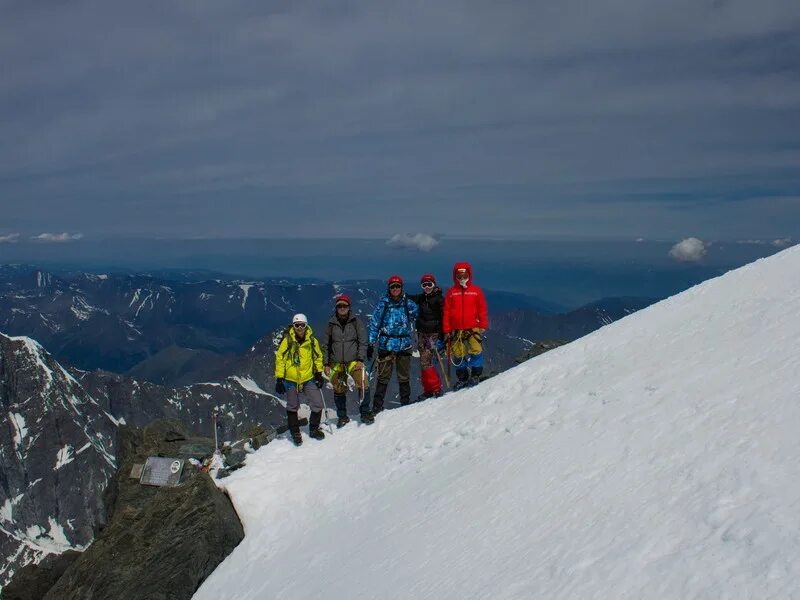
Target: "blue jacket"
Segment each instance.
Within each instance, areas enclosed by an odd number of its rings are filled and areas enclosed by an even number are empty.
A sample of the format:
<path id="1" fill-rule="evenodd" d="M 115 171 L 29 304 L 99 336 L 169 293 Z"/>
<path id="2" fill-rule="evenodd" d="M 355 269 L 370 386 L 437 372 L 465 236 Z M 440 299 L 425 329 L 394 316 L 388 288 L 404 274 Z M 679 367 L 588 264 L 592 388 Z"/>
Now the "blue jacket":
<path id="1" fill-rule="evenodd" d="M 416 303 L 404 294 L 396 301 L 392 300 L 388 294 L 379 301 L 374 310 L 369 325 L 369 342 L 372 346 L 377 342 L 379 349 L 391 352 L 397 352 L 412 349 L 412 339 L 413 325 L 417 318 L 419 309 Z"/>

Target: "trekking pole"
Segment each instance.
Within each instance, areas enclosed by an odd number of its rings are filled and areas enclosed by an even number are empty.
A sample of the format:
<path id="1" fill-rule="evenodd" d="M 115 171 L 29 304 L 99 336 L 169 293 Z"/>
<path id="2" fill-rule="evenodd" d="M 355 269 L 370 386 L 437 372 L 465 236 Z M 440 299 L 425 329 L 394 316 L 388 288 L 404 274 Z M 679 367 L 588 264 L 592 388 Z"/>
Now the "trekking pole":
<path id="1" fill-rule="evenodd" d="M 217 426 L 217 414 L 218 408 L 214 407 L 212 411 L 212 425 L 214 430 L 214 434 L 215 450 L 219 449 L 218 439 Z"/>
<path id="2" fill-rule="evenodd" d="M 329 418 L 327 412 L 327 408 L 324 396 L 322 389 L 318 387 L 318 390 L 320 394 L 323 405 L 323 413 L 325 416 L 325 423 L 328 427 L 330 433 L 333 435 L 333 429 L 329 422 Z"/>
<path id="3" fill-rule="evenodd" d="M 448 388 L 450 387 L 448 375 L 445 371 L 442 359 L 440 354 L 438 348 L 434 348 L 434 351 L 438 360 L 439 365 L 445 380 L 445 383 Z M 449 363 L 448 366 L 449 367 Z"/>

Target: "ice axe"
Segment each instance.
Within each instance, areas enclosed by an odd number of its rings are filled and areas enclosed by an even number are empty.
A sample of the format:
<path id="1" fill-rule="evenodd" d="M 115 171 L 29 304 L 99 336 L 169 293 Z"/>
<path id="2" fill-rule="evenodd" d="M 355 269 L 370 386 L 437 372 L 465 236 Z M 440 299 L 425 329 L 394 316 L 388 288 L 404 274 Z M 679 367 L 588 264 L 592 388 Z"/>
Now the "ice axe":
<path id="1" fill-rule="evenodd" d="M 450 387 L 448 374 L 445 370 L 441 356 L 439 352 L 438 348 L 434 348 L 434 351 L 438 360 L 439 365 L 447 387 Z M 448 367 L 447 371 L 449 371 L 449 360 L 448 363 Z"/>

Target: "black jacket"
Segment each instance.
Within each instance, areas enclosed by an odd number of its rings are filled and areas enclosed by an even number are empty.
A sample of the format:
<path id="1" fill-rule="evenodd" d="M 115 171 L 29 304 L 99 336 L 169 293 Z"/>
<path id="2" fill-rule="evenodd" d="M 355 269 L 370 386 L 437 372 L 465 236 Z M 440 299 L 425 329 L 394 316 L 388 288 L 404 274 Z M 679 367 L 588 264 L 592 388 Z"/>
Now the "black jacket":
<path id="1" fill-rule="evenodd" d="M 423 333 L 442 333 L 442 321 L 444 301 L 442 291 L 437 287 L 429 294 L 422 293 L 408 296 L 419 306 L 419 314 L 416 323 L 417 331 Z"/>

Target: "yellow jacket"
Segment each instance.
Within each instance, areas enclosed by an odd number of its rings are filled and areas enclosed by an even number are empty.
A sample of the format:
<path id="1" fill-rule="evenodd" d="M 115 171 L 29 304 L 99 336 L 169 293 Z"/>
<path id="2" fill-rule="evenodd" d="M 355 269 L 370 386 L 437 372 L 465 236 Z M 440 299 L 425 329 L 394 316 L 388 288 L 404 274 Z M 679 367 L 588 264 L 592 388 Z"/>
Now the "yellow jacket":
<path id="1" fill-rule="evenodd" d="M 310 327 L 306 327 L 305 337 L 302 343 L 298 343 L 293 326 L 285 336 L 276 351 L 275 360 L 275 377 L 284 379 L 298 384 L 307 382 L 313 379 L 315 372 L 321 372 L 323 368 L 321 348 Z"/>

